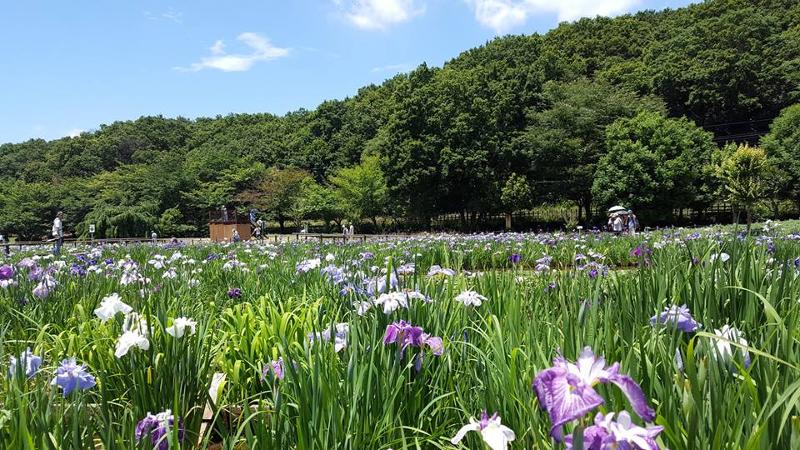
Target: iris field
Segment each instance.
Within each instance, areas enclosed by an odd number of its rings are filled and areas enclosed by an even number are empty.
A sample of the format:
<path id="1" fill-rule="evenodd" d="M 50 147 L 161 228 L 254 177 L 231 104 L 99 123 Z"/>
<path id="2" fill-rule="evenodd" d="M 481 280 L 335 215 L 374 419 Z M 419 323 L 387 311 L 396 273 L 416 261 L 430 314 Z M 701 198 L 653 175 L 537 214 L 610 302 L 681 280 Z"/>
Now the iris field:
<path id="1" fill-rule="evenodd" d="M 44 252 L 15 254 L 0 262 L 0 449 L 481 449 L 624 448 L 715 449 L 800 448 L 800 225 L 788 223 L 768 224 L 746 237 L 731 228 L 660 231 L 631 236 L 585 233 L 470 235 L 422 235 L 412 238 L 331 245 L 301 243 L 80 248 L 56 258 Z"/>

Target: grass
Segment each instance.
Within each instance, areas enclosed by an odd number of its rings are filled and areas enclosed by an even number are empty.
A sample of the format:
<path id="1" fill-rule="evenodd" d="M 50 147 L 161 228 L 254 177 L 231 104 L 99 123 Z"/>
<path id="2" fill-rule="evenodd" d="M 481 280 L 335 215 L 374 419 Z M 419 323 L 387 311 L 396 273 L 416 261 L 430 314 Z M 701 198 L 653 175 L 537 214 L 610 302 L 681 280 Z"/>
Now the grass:
<path id="1" fill-rule="evenodd" d="M 16 268 L 15 285 L 0 289 L 0 367 L 5 374 L 8 359 L 29 347 L 45 361 L 33 378 L 3 376 L 0 382 L 0 449 L 151 449 L 149 438 L 136 443 L 135 426 L 146 414 L 169 410 L 183 421 L 187 435 L 181 444 L 176 426 L 163 439 L 168 448 L 218 447 L 224 449 L 377 449 L 456 448 L 448 441 L 461 426 L 484 410 L 498 413 L 517 436 L 510 448 L 560 448 L 549 436 L 550 420 L 538 404 L 530 382 L 559 352 L 572 361 L 588 345 L 637 381 L 657 413 L 656 424 L 665 427 L 657 441 L 663 449 L 795 448 L 800 442 L 800 350 L 798 329 L 800 288 L 795 260 L 800 254 L 800 242 L 790 235 L 799 225 L 790 221 L 743 239 L 731 228 L 661 231 L 626 237 L 584 234 L 434 236 L 330 246 L 292 242 L 277 245 L 195 246 L 172 250 L 148 245 L 87 249 L 56 259 L 40 256 L 35 264 L 51 270 L 59 285 L 44 299 L 35 298 L 27 269 Z M 298 274 L 297 263 L 315 257 L 344 270 L 346 281 L 361 288 L 363 279 L 393 272 L 403 264 L 415 263 L 415 273 L 399 276 L 398 289 L 418 290 L 431 298 L 431 303 L 415 300 L 387 315 L 377 306 L 360 316 L 354 303 L 367 300 L 365 294 L 345 293 L 318 268 Z M 92 312 L 113 291 L 148 321 L 149 347 L 117 358 L 113 352 L 124 325 L 122 313 L 104 324 Z M 438 357 L 425 350 L 419 372 L 414 366 L 420 350 L 383 345 L 385 327 L 402 318 L 443 339 L 446 352 Z M 50 382 L 60 360 L 74 356 L 97 378 L 97 387 L 65 397 Z M 696 334 L 650 325 L 650 318 L 671 304 L 686 304 L 702 327 Z M 731 342 L 734 358 L 724 362 L 713 351 L 720 339 L 713 331 L 727 324 L 738 328 L 748 343 Z M 334 332 L 337 323 L 348 323 L 347 347 L 337 353 L 332 342 L 308 339 L 309 333 Z M 597 410 L 607 413 L 631 408 L 618 389 L 601 386 L 597 389 L 607 402 Z M 177 340 L 165 331 L 178 316 L 197 320 L 196 332 Z M 464 307 L 454 297 L 469 288 L 489 298 L 479 307 Z M 135 261 L 143 281 L 121 285 L 124 261 Z M 262 374 L 264 365 L 281 357 L 284 361 L 284 379 Z M 214 372 L 226 375 L 215 404 L 208 392 Z M 430 265 L 456 269 L 454 277 L 426 277 Z M 479 433 L 469 433 L 461 448 L 482 448 Z M 553 257 L 550 270 L 534 270 L 544 254 Z M 574 259 L 582 253 L 598 265 L 584 267 Z M 72 264 L 91 269 L 85 276 L 73 274 Z M 206 405 L 212 409 L 209 427 L 202 426 Z M 164 255 L 166 267 L 154 267 L 155 255 Z M 230 288 L 241 288 L 241 298 L 228 298 Z M 16 264 L 29 255 L 17 254 L 5 263 Z M 523 256 L 519 265 L 508 261 L 511 254 Z M 747 350 L 753 363 L 746 367 L 742 350 Z M 640 257 L 630 253 L 636 246 L 646 250 Z M 172 267 L 176 278 L 163 277 Z"/>

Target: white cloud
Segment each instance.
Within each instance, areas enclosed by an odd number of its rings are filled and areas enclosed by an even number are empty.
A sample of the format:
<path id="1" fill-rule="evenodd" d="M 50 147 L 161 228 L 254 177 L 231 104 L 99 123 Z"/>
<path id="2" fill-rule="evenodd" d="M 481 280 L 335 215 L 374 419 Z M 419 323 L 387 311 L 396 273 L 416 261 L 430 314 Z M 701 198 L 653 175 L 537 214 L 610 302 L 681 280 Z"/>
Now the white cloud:
<path id="1" fill-rule="evenodd" d="M 199 71 L 205 69 L 215 69 L 227 72 L 235 72 L 248 71 L 256 62 L 269 61 L 289 55 L 289 49 L 274 46 L 267 38 L 252 32 L 238 34 L 237 39 L 248 47 L 251 52 L 242 54 L 228 54 L 225 49 L 225 45 L 222 40 L 218 40 L 209 48 L 211 55 L 203 58 L 198 62 L 192 64 L 188 68 L 176 66 L 175 70 L 186 71 Z"/>
<path id="2" fill-rule="evenodd" d="M 466 0 L 474 11 L 476 19 L 480 24 L 494 30 L 498 33 L 503 33 L 526 22 L 530 16 L 545 13 L 556 14 L 559 21 L 568 21 L 578 19 L 582 17 L 605 16 L 613 16 L 629 11 L 642 0 Z"/>
<path id="3" fill-rule="evenodd" d="M 173 22 L 177 24 L 182 24 L 183 20 L 183 13 L 175 10 L 173 8 L 169 8 L 168 10 L 159 14 L 155 14 L 149 11 L 144 11 L 143 13 L 146 18 L 150 20 L 157 21 L 169 21 Z"/>
<path id="4" fill-rule="evenodd" d="M 391 72 L 396 73 L 409 71 L 413 68 L 411 64 L 403 63 L 398 64 L 392 64 L 384 66 L 375 67 L 370 70 L 374 73 L 383 72 Z"/>
<path id="5" fill-rule="evenodd" d="M 69 131 L 66 135 L 66 137 L 74 138 L 79 136 L 83 133 L 87 131 L 85 130 L 76 128 Z"/>
<path id="6" fill-rule="evenodd" d="M 359 28 L 367 30 L 383 30 L 400 23 L 405 22 L 416 16 L 424 13 L 425 7 L 420 0 L 333 0 L 338 7 L 343 10 L 344 16 L 349 22 Z"/>

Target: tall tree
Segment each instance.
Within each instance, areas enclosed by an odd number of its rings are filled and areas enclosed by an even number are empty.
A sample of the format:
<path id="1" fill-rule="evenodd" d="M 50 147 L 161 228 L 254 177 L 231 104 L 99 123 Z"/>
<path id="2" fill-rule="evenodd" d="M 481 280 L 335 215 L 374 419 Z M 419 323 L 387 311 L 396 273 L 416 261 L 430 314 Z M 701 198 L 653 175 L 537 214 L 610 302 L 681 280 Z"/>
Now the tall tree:
<path id="1" fill-rule="evenodd" d="M 365 156 L 360 164 L 353 167 L 339 169 L 330 179 L 331 184 L 335 187 L 337 199 L 343 210 L 352 220 L 359 222 L 365 218 L 370 219 L 377 229 L 378 225 L 378 217 L 387 212 L 388 189 L 384 175 L 380 167 L 380 162 L 377 156 Z"/>
<path id="2" fill-rule="evenodd" d="M 304 185 L 310 177 L 309 173 L 303 170 L 294 168 L 280 169 L 272 167 L 268 170 L 263 178 L 251 189 L 243 192 L 237 196 L 238 200 L 249 205 L 253 205 L 266 212 L 269 217 L 278 222 L 281 232 L 285 232 L 285 222 L 290 219 L 296 218 L 297 205 Z"/>
<path id="3" fill-rule="evenodd" d="M 506 215 L 506 229 L 512 228 L 512 214 L 517 211 L 528 208 L 532 205 L 533 193 L 528 180 L 524 177 L 513 172 L 503 186 L 501 193 L 501 199 Z"/>
<path id="4" fill-rule="evenodd" d="M 579 206 L 579 219 L 583 210 L 589 217 L 592 204 L 592 185 L 597 163 L 605 152 L 605 128 L 619 118 L 631 117 L 642 111 L 663 112 L 663 104 L 656 99 L 648 97 L 641 98 L 631 91 L 606 83 L 582 79 L 572 83 L 546 83 L 543 95 L 548 105 L 546 109 L 531 112 L 531 125 L 517 138 L 515 145 L 527 155 L 534 181 L 539 186 L 535 189 L 554 199 L 570 199 Z"/>
<path id="5" fill-rule="evenodd" d="M 691 208 L 701 210 L 708 206 L 713 199 L 714 182 L 709 173 L 701 169 L 710 164 L 712 154 L 715 148 L 711 134 L 703 130 L 687 119 L 671 119 L 657 113 L 643 112 L 634 117 L 619 119 L 607 128 L 605 142 L 606 152 L 599 161 L 595 175 L 592 190 L 599 204 L 604 207 L 623 202 L 638 209 L 642 208 L 668 215 L 675 209 Z"/>
<path id="6" fill-rule="evenodd" d="M 800 104 L 789 107 L 783 110 L 780 115 L 772 124 L 770 128 L 770 133 L 762 138 L 761 145 L 767 153 L 769 160 L 775 171 L 773 179 L 777 180 L 776 190 L 778 194 L 791 199 L 800 207 Z"/>
<path id="7" fill-rule="evenodd" d="M 729 145 L 723 151 L 723 157 L 718 169 L 718 174 L 727 197 L 731 202 L 745 210 L 747 223 L 748 234 L 752 224 L 752 212 L 757 202 L 765 197 L 766 183 L 765 179 L 769 172 L 769 164 L 765 153 L 763 149 L 746 145 L 737 146 Z"/>

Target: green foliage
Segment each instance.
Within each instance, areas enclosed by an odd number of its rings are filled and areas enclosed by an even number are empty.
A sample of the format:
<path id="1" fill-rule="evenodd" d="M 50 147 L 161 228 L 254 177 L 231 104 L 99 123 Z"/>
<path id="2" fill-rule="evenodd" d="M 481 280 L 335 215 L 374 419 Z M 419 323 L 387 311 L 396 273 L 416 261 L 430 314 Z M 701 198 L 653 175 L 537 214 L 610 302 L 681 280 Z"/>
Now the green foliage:
<path id="1" fill-rule="evenodd" d="M 161 215 L 156 226 L 157 231 L 162 237 L 175 236 L 184 236 L 197 230 L 191 225 L 187 225 L 183 223 L 183 216 L 180 209 L 174 207 L 165 210 Z"/>
<path id="2" fill-rule="evenodd" d="M 663 111 L 663 105 L 655 98 L 639 98 L 634 92 L 603 82 L 582 79 L 569 83 L 550 82 L 545 87 L 543 95 L 548 107 L 530 115 L 532 124 L 518 137 L 516 144 L 521 152 L 526 155 L 536 181 L 541 184 L 541 192 L 553 200 L 570 199 L 584 207 L 588 215 L 592 202 L 592 184 L 597 164 L 605 151 L 605 128 L 619 118 L 631 117 L 642 111 Z"/>
<path id="3" fill-rule="evenodd" d="M 322 220 L 326 225 L 334 221 L 339 222 L 344 214 L 337 194 L 332 188 L 318 184 L 311 178 L 305 179 L 301 188 L 301 192 L 295 207 L 295 216 L 301 219 L 314 220 Z"/>
<path id="4" fill-rule="evenodd" d="M 0 187 L 0 219 L 3 229 L 12 230 L 24 239 L 36 239 L 46 234 L 49 229 L 49 221 L 55 217 L 55 212 L 51 200 L 52 189 L 46 183 L 27 183 L 19 181 Z"/>
<path id="5" fill-rule="evenodd" d="M 0 231 L 27 237 L 46 234 L 51 215 L 60 207 L 68 211 L 67 228 L 84 234 L 87 214 L 105 222 L 104 235 L 130 235 L 157 224 L 166 209 L 179 208 L 183 224 L 204 231 L 209 210 L 225 205 L 246 209 L 253 205 L 243 192 L 253 188 L 268 167 L 301 169 L 323 186 L 338 170 L 358 164 L 363 154 L 378 155 L 388 188 L 387 203 L 392 216 L 409 218 L 424 225 L 440 214 L 456 213 L 466 218 L 501 212 L 503 183 L 515 172 L 531 181 L 537 204 L 570 202 L 579 206 L 579 216 L 588 216 L 596 201 L 592 192 L 608 197 L 628 194 L 635 183 L 642 183 L 642 192 L 633 192 L 636 203 L 667 209 L 660 196 L 700 209 L 717 200 L 715 185 L 701 182 L 692 193 L 673 185 L 681 166 L 662 170 L 663 154 L 648 155 L 632 140 L 617 139 L 613 152 L 624 152 L 630 175 L 616 187 L 607 184 L 621 177 L 597 170 L 607 149 L 607 129 L 613 122 L 645 112 L 667 113 L 672 118 L 686 117 L 701 126 L 759 119 L 770 120 L 800 99 L 800 3 L 793 0 L 711 0 L 676 10 L 649 11 L 612 18 L 586 18 L 563 24 L 543 35 L 501 37 L 464 52 L 437 69 L 424 64 L 412 71 L 360 89 L 350 98 L 326 101 L 313 110 L 299 110 L 280 116 L 269 114 L 235 114 L 193 120 L 155 116 L 111 123 L 76 137 L 0 145 L 0 184 L 13 195 L 5 201 L 22 214 L 0 213 Z M 774 204 L 789 199 L 800 205 L 800 169 L 797 162 L 797 109 L 787 109 L 762 142 L 775 169 L 767 190 Z M 683 148 L 687 138 L 703 151 L 692 164 L 701 178 L 712 179 L 698 132 L 666 121 L 673 136 L 648 137 Z M 334 221 L 339 213 L 311 211 L 308 203 L 299 209 L 268 212 L 275 219 L 314 217 Z M 39 182 L 52 186 L 51 191 L 39 196 Z M 137 211 L 123 221 L 125 207 Z M 108 180 L 111 187 L 99 186 L 97 180 Z M 665 158 L 683 166 L 683 158 Z M 597 178 L 602 190 L 593 190 Z"/>
<path id="6" fill-rule="evenodd" d="M 775 183 L 770 190 L 779 196 L 788 196 L 800 205 L 800 104 L 785 108 L 772 124 L 770 128 L 770 133 L 762 138 L 761 145 L 766 152 L 774 171 L 771 178 Z"/>
<path id="7" fill-rule="evenodd" d="M 281 169 L 273 167 L 266 171 L 264 176 L 253 189 L 241 193 L 238 197 L 240 201 L 251 204 L 264 211 L 268 212 L 269 217 L 278 222 L 282 231 L 286 220 L 296 218 L 297 206 L 302 194 L 302 189 L 306 182 L 312 178 L 306 171 L 291 168 Z"/>
<path id="8" fill-rule="evenodd" d="M 718 169 L 718 174 L 727 197 L 731 202 L 743 208 L 747 214 L 748 231 L 751 224 L 751 215 L 755 204 L 765 196 L 767 185 L 765 180 L 769 173 L 769 163 L 763 149 L 746 145 L 735 146 L 729 145 L 722 150 L 724 155 Z"/>
<path id="9" fill-rule="evenodd" d="M 153 449 L 149 439 L 134 445 L 136 423 L 148 414 L 169 409 L 185 426 L 186 440 L 179 444 L 178 432 L 168 436 L 170 449 L 429 449 L 485 448 L 479 433 L 470 433 L 458 447 L 448 441 L 480 411 L 496 412 L 517 436 L 509 449 L 565 448 L 552 440 L 550 419 L 539 403 L 530 382 L 559 355 L 573 362 L 587 345 L 641 386 L 646 402 L 656 410 L 654 425 L 665 427 L 656 440 L 660 449 L 794 449 L 800 437 L 800 349 L 796 325 L 800 316 L 800 280 L 791 261 L 800 253 L 800 242 L 787 238 L 798 231 L 798 222 L 765 224 L 763 232 L 774 244 L 767 248 L 762 239 L 741 238 L 730 228 L 655 231 L 635 236 L 596 234 L 434 236 L 348 244 L 286 241 L 272 245 L 187 245 L 177 252 L 150 245 L 75 249 L 100 261 L 109 258 L 116 264 L 80 277 L 69 266 L 84 264 L 73 255 L 37 261 L 57 283 L 46 299 L 29 296 L 38 281 L 16 264 L 36 251 L 11 255 L 15 281 L 0 290 L 0 449 Z M 370 299 L 355 291 L 343 296 L 339 276 L 331 277 L 331 267 L 297 273 L 298 262 L 328 254 L 326 263 L 342 269 L 345 284 L 361 285 L 363 272 L 393 273 L 399 264 L 414 261 L 415 272 L 397 276 L 397 293 L 419 291 L 434 301 L 409 298 L 407 304 L 387 314 L 379 304 L 359 313 L 355 306 Z M 148 349 L 134 348 L 119 358 L 114 351 L 126 321 L 121 313 L 103 322 L 94 312 L 103 298 L 114 292 L 148 323 Z M 387 325 L 403 319 L 443 339 L 443 354 L 436 356 L 427 349 L 383 343 Z M 61 360 L 72 357 L 97 379 L 94 387 L 62 397 L 61 387 L 50 383 Z M 580 419 L 566 424 L 567 434 L 592 421 L 595 414 L 630 410 L 631 404 L 617 387 L 601 383 L 591 386 L 606 401 Z M 700 328 L 694 332 L 682 332 L 671 323 L 653 325 L 651 316 L 684 303 Z M 44 361 L 37 374 L 26 378 L 22 362 L 13 376 L 6 376 L 11 358 L 28 349 Z M 487 296 L 480 306 L 466 306 L 454 298 L 467 289 Z M 180 338 L 167 332 L 180 316 L 198 322 Z M 348 325 L 340 345 L 314 334 L 329 332 L 339 322 Z M 745 341 L 728 343 L 713 331 L 734 326 Z M 453 277 L 425 276 L 433 263 L 455 270 Z M 122 284 L 127 269 L 153 281 Z M 552 270 L 533 271 L 543 254 L 552 256 Z M 208 396 L 213 378 L 226 377 L 214 395 Z M 114 268 L 120 260 L 136 262 L 137 269 Z M 283 361 L 281 378 L 268 368 L 277 360 Z M 233 287 L 242 289 L 239 299 L 225 294 Z M 147 262 L 163 257 L 165 268 Z M 508 261 L 511 254 L 521 255 L 518 264 Z"/>
<path id="10" fill-rule="evenodd" d="M 330 179 L 331 185 L 335 187 L 335 196 L 344 213 L 353 221 L 358 222 L 365 218 L 371 219 L 377 228 L 377 218 L 387 211 L 387 198 L 388 190 L 385 178 L 380 166 L 380 162 L 377 156 L 365 156 L 360 164 L 352 167 L 339 169 Z"/>
<path id="11" fill-rule="evenodd" d="M 513 172 L 506 181 L 502 189 L 501 198 L 503 205 L 507 211 L 514 211 L 528 208 L 532 206 L 533 192 L 527 179 L 524 177 Z"/>
<path id="12" fill-rule="evenodd" d="M 595 175 L 592 191 L 599 204 L 604 208 L 621 203 L 628 204 L 637 210 L 670 211 L 674 209 L 691 207 L 702 210 L 713 198 L 713 178 L 709 177 L 706 171 L 697 169 L 709 165 L 715 147 L 711 135 L 684 118 L 680 119 L 671 119 L 656 113 L 641 113 L 634 117 L 619 119 L 606 129 L 606 153 L 600 160 Z"/>

